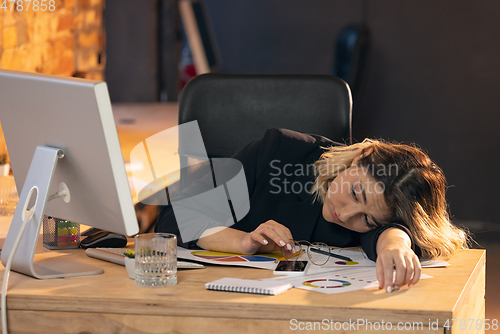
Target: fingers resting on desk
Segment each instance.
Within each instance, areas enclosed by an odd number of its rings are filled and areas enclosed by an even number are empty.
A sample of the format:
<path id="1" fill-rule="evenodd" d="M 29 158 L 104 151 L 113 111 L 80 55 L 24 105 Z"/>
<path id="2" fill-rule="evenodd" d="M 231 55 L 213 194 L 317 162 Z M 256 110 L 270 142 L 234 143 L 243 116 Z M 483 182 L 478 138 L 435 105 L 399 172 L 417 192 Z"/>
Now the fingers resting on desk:
<path id="1" fill-rule="evenodd" d="M 419 281 L 421 273 L 420 261 L 413 251 L 409 250 L 393 249 L 387 249 L 378 256 L 376 264 L 376 272 L 379 283 L 379 288 L 391 292 L 400 288 L 406 285 L 410 288 Z"/>

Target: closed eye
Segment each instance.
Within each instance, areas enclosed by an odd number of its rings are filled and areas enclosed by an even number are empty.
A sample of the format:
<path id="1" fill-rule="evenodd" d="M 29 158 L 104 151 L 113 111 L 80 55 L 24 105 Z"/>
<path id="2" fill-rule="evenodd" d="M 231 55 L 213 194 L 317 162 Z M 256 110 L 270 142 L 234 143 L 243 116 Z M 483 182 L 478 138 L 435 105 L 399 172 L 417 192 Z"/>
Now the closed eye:
<path id="1" fill-rule="evenodd" d="M 377 225 L 374 225 L 369 222 L 369 219 L 367 215 L 365 213 L 364 216 L 364 221 L 367 226 L 372 229 L 377 227 Z M 357 193 L 358 193 L 355 189 L 355 184 L 353 184 L 351 190 L 352 195 L 354 199 L 358 202 L 359 202 L 358 198 L 357 197 Z"/>
<path id="2" fill-rule="evenodd" d="M 364 218 L 366 225 L 370 228 L 375 228 L 376 226 L 370 223 L 367 215 L 365 214 L 364 213 Z"/>

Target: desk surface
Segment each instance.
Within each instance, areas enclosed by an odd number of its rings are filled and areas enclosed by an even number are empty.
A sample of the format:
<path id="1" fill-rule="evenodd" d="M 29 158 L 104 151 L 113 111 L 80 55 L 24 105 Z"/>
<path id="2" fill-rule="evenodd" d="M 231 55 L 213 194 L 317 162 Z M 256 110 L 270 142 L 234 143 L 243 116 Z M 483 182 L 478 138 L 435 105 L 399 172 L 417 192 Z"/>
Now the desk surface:
<path id="1" fill-rule="evenodd" d="M 208 291 L 204 287 L 205 283 L 224 277 L 255 279 L 273 277 L 272 272 L 258 269 L 235 267 L 212 266 L 202 270 L 178 271 L 178 285 L 165 288 L 147 288 L 137 287 L 134 281 L 129 279 L 123 267 L 87 257 L 82 250 L 49 251 L 43 248 L 39 242 L 36 260 L 72 259 L 102 267 L 106 271 L 102 275 L 61 279 L 39 280 L 13 272 L 10 279 L 7 302 L 10 333 L 163 333 L 167 332 L 184 333 L 277 333 L 292 332 L 291 319 L 297 319 L 296 326 L 301 320 L 303 328 L 313 321 L 356 322 L 359 318 L 374 323 L 386 322 L 399 323 L 422 323 L 423 328 L 402 332 L 443 333 L 446 319 L 484 319 L 485 252 L 481 250 L 460 251 L 450 262 L 452 266 L 447 268 L 425 268 L 423 272 L 435 277 L 421 281 L 411 289 L 406 288 L 390 294 L 374 289 L 329 295 L 297 289 L 293 289 L 277 296 L 268 296 Z M 138 105 L 113 106 L 124 157 L 128 159 L 131 149 L 139 142 L 157 132 L 176 124 L 177 113 L 176 106 L 159 104 L 150 106 Z M 0 248 L 7 233 L 11 217 L 0 217 Z M 127 121 L 135 117 L 134 108 L 143 110 L 147 107 L 150 112 L 144 119 L 136 119 L 134 126 Z M 380 333 L 385 331 L 359 326 L 356 331 L 353 327 L 341 332 Z M 439 320 L 439 330 L 429 329 L 429 321 Z M 461 331 L 458 325 L 452 333 L 474 333 L 468 330 Z M 153 119 L 152 124 L 143 123 Z M 300 333 L 314 332 L 305 330 Z M 3 267 L 0 274 L 3 279 Z"/>
<path id="2" fill-rule="evenodd" d="M 272 271 L 249 268 L 211 266 L 206 269 L 178 271 L 178 285 L 164 288 L 145 288 L 136 286 L 134 281 L 128 278 L 124 267 L 86 257 L 82 249 L 59 251 L 46 251 L 39 243 L 36 259 L 55 260 L 59 258 L 70 258 L 102 267 L 106 272 L 101 275 L 59 279 L 39 280 L 13 272 L 10 279 L 7 302 L 11 332 L 38 333 L 74 332 L 107 333 L 158 333 L 162 332 L 197 333 L 262 333 L 291 332 L 291 318 L 300 321 L 320 321 L 356 322 L 358 318 L 372 322 L 413 323 L 421 322 L 424 327 L 417 333 L 443 333 L 443 325 L 447 319 L 484 319 L 485 251 L 481 250 L 460 251 L 450 262 L 451 268 L 425 268 L 423 272 L 435 277 L 418 282 L 417 286 L 388 294 L 375 288 L 333 295 L 328 295 L 297 289 L 293 289 L 277 296 L 269 296 L 207 291 L 203 284 L 224 277 L 231 277 L 253 279 L 272 277 Z M 440 331 L 429 330 L 429 321 L 439 320 Z M 4 231 L 10 217 L 2 217 L 0 221 L 0 230 Z M 358 332 L 371 333 L 361 325 Z M 381 333 L 380 329 L 372 332 Z M 457 329 L 454 333 L 462 333 Z"/>

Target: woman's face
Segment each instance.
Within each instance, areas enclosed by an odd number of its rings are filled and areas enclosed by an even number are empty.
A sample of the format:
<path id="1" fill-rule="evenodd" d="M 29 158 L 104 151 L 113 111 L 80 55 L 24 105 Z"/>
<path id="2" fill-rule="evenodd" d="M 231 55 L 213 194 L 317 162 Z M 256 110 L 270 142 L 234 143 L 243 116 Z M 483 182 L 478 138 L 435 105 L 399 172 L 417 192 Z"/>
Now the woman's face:
<path id="1" fill-rule="evenodd" d="M 389 208 L 385 201 L 384 194 L 384 185 L 375 181 L 366 168 L 356 165 L 361 156 L 354 160 L 352 165 L 337 176 L 330 185 L 324 201 L 322 213 L 325 220 L 339 225 L 351 230 L 362 233 L 367 232 L 379 226 L 386 224 L 389 214 Z"/>

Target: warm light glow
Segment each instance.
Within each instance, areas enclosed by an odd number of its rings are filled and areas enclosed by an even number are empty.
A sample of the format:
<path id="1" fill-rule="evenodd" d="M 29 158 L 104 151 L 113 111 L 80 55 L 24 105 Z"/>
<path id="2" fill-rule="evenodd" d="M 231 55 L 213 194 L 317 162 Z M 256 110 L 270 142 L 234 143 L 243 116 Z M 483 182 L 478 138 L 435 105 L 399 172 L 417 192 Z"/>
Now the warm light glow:
<path id="1" fill-rule="evenodd" d="M 31 1 L 15 1 L 6 1 L 7 7 L 0 9 L 0 33 L 2 37 L 0 47 L 0 68 L 6 69 L 66 76 L 72 76 L 103 81 L 104 65 L 104 30 L 102 21 L 104 0 L 48 0 L 44 3 Z"/>

